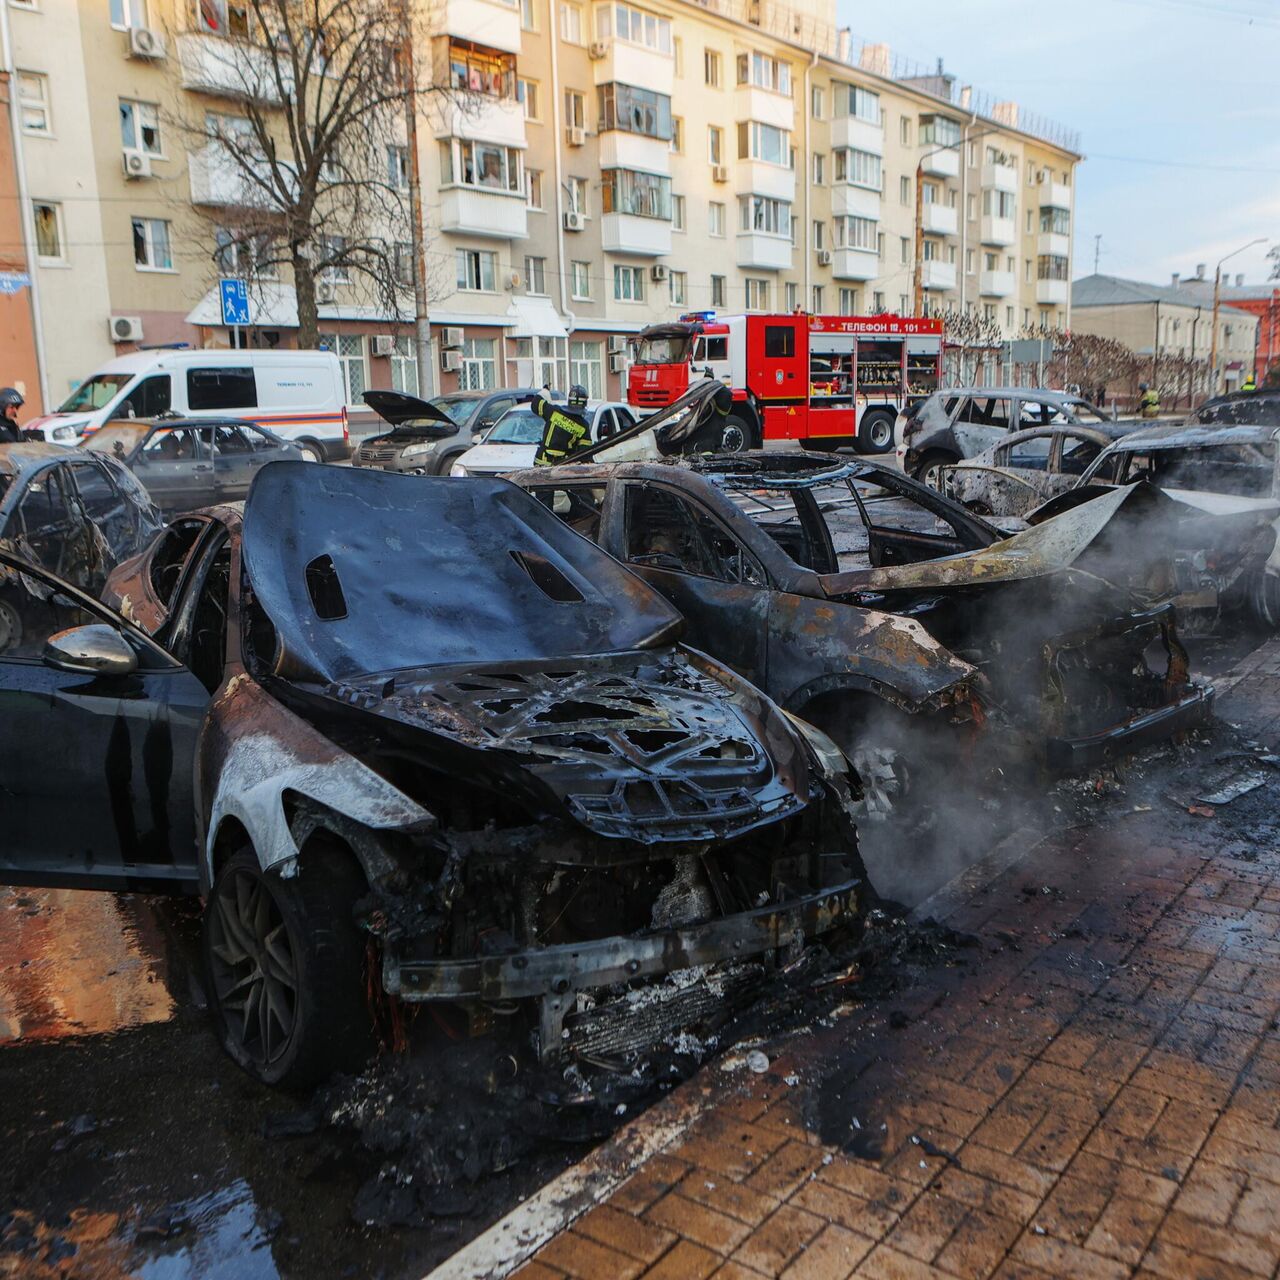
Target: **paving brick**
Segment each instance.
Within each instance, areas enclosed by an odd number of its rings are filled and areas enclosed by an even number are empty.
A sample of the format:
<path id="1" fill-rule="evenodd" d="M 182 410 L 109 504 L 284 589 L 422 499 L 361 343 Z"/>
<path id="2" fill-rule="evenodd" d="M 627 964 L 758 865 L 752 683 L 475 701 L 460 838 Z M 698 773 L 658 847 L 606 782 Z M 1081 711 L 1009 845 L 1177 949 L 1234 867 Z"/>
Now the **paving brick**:
<path id="1" fill-rule="evenodd" d="M 867 1277 L 871 1280 L 952 1280 L 948 1273 L 901 1253 L 886 1245 L 880 1245 L 872 1251 L 856 1270 L 855 1275 L 859 1277 Z"/>
<path id="2" fill-rule="evenodd" d="M 753 1190 L 784 1200 L 821 1165 L 822 1152 L 818 1149 L 794 1142 L 787 1142 L 770 1156 L 768 1160 L 746 1180 L 746 1185 Z"/>
<path id="3" fill-rule="evenodd" d="M 1167 1280 L 1250 1280 L 1257 1280 L 1257 1274 L 1212 1256 L 1184 1249 L 1165 1240 L 1158 1233 L 1144 1257 L 1142 1265 L 1145 1273 L 1157 1275 Z"/>
<path id="4" fill-rule="evenodd" d="M 591 1210 L 574 1224 L 573 1232 L 645 1263 L 652 1263 L 674 1243 L 676 1238 L 673 1233 L 604 1203 Z"/>
<path id="5" fill-rule="evenodd" d="M 1025 1231 L 1012 1248 L 1014 1258 L 1038 1267 L 1056 1276 L 1069 1277 L 1073 1280 L 1126 1280 L 1130 1269 L 1123 1264 L 1088 1251 L 1068 1242 L 1049 1235 L 1041 1235 Z"/>
<path id="6" fill-rule="evenodd" d="M 560 1271 L 535 1260 L 527 1263 L 511 1274 L 510 1280 L 562 1280 L 564 1273 Z"/>
<path id="7" fill-rule="evenodd" d="M 646 1280 L 704 1280 L 722 1265 L 722 1259 L 714 1252 L 687 1240 L 682 1240 L 643 1274 Z"/>
<path id="8" fill-rule="evenodd" d="M 976 1209 L 999 1215 L 1025 1220 L 1037 1209 L 1039 1197 L 1021 1192 L 993 1180 L 970 1173 L 962 1168 L 952 1165 L 943 1169 L 932 1185 L 932 1189 L 950 1198 Z"/>
<path id="9" fill-rule="evenodd" d="M 609 1200 L 613 1207 L 635 1213 L 641 1213 L 651 1204 L 663 1196 L 683 1178 L 689 1169 L 689 1165 L 666 1154 L 659 1154 L 648 1159 L 641 1169 L 614 1191 Z"/>
<path id="10" fill-rule="evenodd" d="M 1271 1275 L 1280 1261 L 1280 1234 L 1272 1233 L 1269 1238 L 1261 1238 L 1211 1226 L 1186 1216 L 1175 1209 L 1168 1214 L 1160 1226 L 1160 1237 L 1175 1246 L 1207 1255 L 1261 1275 Z"/>
<path id="11" fill-rule="evenodd" d="M 1115 1097 L 1101 1119 L 1102 1126 L 1133 1137 L 1143 1137 L 1151 1130 L 1169 1103 L 1167 1097 L 1133 1084 L 1127 1084 Z"/>
<path id="12" fill-rule="evenodd" d="M 822 1219 L 791 1204 L 782 1206 L 760 1226 L 753 1231 L 734 1253 L 733 1259 L 768 1275 L 778 1275 L 822 1229 L 825 1223 Z"/>
<path id="13" fill-rule="evenodd" d="M 1004 1259 L 1009 1248 L 1022 1230 L 1022 1223 L 977 1210 L 970 1210 L 939 1255 L 934 1260 L 935 1265 L 966 1280 L 981 1280 L 992 1273 Z"/>
<path id="14" fill-rule="evenodd" d="M 851 1159 L 837 1155 L 831 1163 L 818 1168 L 818 1181 L 831 1183 L 866 1200 L 883 1203 L 886 1207 L 899 1213 L 906 1207 L 906 1203 L 917 1194 L 917 1188 L 911 1184 L 897 1181 L 864 1161 Z"/>
<path id="15" fill-rule="evenodd" d="M 1259 1180 L 1251 1180 L 1235 1208 L 1231 1221 L 1231 1228 L 1236 1231 L 1273 1238 L 1280 1229 L 1280 1186 Z"/>
<path id="16" fill-rule="evenodd" d="M 870 1237 L 877 1238 L 892 1228 L 909 1202 L 904 1202 L 901 1209 L 891 1208 L 878 1200 L 867 1200 L 817 1179 L 805 1183 L 797 1190 L 789 1202 L 826 1220 L 857 1231 Z"/>
<path id="17" fill-rule="evenodd" d="M 968 1212 L 964 1204 L 930 1191 L 918 1198 L 888 1235 L 887 1242 L 894 1249 L 924 1261 L 932 1261 L 945 1246 Z"/>
<path id="18" fill-rule="evenodd" d="M 730 1255 L 750 1232 L 751 1228 L 739 1220 L 708 1206 L 693 1201 L 676 1192 L 672 1192 L 646 1210 L 645 1220 L 671 1231 L 683 1240 L 690 1240 L 725 1256 Z"/>
<path id="19" fill-rule="evenodd" d="M 968 1172 L 992 1180 L 1036 1198 L 1042 1198 L 1054 1186 L 1055 1176 L 1027 1162 L 993 1150 L 971 1141 L 963 1147 L 956 1161 L 957 1166 Z"/>
<path id="20" fill-rule="evenodd" d="M 702 1167 L 712 1169 L 738 1181 L 742 1181 L 763 1164 L 777 1148 L 787 1142 L 785 1136 L 751 1125 L 739 1123 L 718 1132 L 704 1133 L 682 1144 L 678 1150 L 680 1158 Z"/>
<path id="21" fill-rule="evenodd" d="M 1056 1114 L 1047 1114 L 1018 1149 L 1017 1155 L 1028 1163 L 1044 1169 L 1064 1170 L 1089 1137 L 1092 1127 L 1088 1122 L 1066 1119 Z"/>
<path id="22" fill-rule="evenodd" d="M 621 1280 L 632 1280 L 644 1271 L 643 1264 L 611 1248 L 606 1247 L 570 1231 L 557 1236 L 547 1243 L 535 1259 L 578 1280 L 594 1280 L 602 1276 L 617 1277 Z"/>
<path id="23" fill-rule="evenodd" d="M 1164 1215 L 1164 1210 L 1140 1200 L 1117 1196 L 1109 1202 L 1091 1232 L 1085 1243 L 1087 1249 L 1133 1265 L 1140 1261 Z"/>
<path id="24" fill-rule="evenodd" d="M 1069 1173 L 1062 1178 L 1029 1221 L 1033 1226 L 1057 1237 L 1082 1246 L 1113 1194 L 1107 1183 L 1095 1179 L 1073 1176 Z"/>
<path id="25" fill-rule="evenodd" d="M 1247 1175 L 1242 1172 L 1203 1162 L 1193 1167 L 1174 1201 L 1175 1209 L 1188 1216 L 1222 1228 L 1229 1223 L 1237 1203 L 1248 1181 Z"/>
<path id="26" fill-rule="evenodd" d="M 874 1241 L 846 1228 L 833 1224 L 827 1226 L 813 1239 L 806 1244 L 799 1255 L 782 1274 L 782 1280 L 845 1280 L 874 1246 Z"/>
<path id="27" fill-rule="evenodd" d="M 762 1222 L 777 1208 L 779 1200 L 745 1185 L 725 1178 L 709 1170 L 693 1168 L 676 1187 L 681 1195 L 738 1219 L 749 1226 L 755 1226 Z"/>

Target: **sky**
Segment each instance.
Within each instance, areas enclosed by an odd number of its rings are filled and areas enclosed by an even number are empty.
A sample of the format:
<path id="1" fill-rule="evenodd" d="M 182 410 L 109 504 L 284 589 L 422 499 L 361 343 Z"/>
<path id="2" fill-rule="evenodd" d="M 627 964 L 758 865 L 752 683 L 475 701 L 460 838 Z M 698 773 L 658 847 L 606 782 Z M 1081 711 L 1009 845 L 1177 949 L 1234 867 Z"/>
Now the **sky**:
<path id="1" fill-rule="evenodd" d="M 1257 237 L 1268 241 L 1234 257 L 1223 266 L 1224 277 L 1242 272 L 1250 285 L 1264 282 L 1271 266 L 1266 249 L 1280 242 L 1280 94 L 1276 93 L 1280 50 L 1280 0 L 997 0 L 917 0 L 899 5 L 837 0 L 840 25 L 851 28 L 855 42 L 889 43 L 894 52 L 932 66 L 939 56 L 958 80 L 1079 130 L 1086 159 L 1077 171 L 1074 274 L 1078 277 L 1093 272 L 1095 237 L 1100 235 L 1099 272 L 1167 284 L 1173 271 L 1188 275 L 1203 261 L 1211 279 L 1217 260 Z"/>

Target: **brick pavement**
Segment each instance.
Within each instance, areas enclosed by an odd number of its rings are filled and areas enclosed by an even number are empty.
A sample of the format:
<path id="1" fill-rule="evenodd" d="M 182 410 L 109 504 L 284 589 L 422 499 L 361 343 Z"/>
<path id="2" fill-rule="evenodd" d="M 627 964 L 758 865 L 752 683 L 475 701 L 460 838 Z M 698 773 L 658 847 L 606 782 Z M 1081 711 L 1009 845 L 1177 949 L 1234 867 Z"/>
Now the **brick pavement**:
<path id="1" fill-rule="evenodd" d="M 1092 1280 L 1150 1277 L 1244 1280 L 1280 1271 L 1280 892 L 1277 791 L 1273 783 L 1205 820 L 1162 805 L 1052 838 L 951 910 L 945 923 L 981 939 L 890 1001 L 850 1006 L 830 1025 L 783 1043 L 767 1074 L 724 1073 L 717 1100 L 687 1131 L 515 1272 L 522 1280 L 784 1276 L 791 1280 L 1080 1277 Z M 1254 654 L 1219 709 L 1270 746 L 1280 732 L 1280 646 L 1277 642 Z"/>

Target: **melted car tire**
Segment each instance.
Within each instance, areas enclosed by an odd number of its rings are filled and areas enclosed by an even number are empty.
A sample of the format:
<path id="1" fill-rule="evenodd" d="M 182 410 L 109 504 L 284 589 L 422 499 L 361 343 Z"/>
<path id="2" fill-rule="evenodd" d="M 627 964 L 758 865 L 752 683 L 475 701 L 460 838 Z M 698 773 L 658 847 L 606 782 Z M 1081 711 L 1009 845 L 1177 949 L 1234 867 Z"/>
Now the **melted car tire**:
<path id="1" fill-rule="evenodd" d="M 371 1021 L 364 990 L 365 942 L 351 915 L 353 905 L 365 892 L 364 881 L 353 861 L 335 849 L 310 850 L 297 875 L 288 879 L 262 870 L 251 848 L 232 855 L 215 878 L 206 906 L 202 939 L 210 1008 L 222 1045 L 237 1064 L 263 1084 L 291 1089 L 307 1088 L 339 1071 L 359 1069 L 372 1049 Z M 282 1008 L 292 1004 L 290 1025 L 285 1029 L 282 1018 L 261 1017 L 263 995 L 274 980 L 274 1003 Z M 259 987 L 258 1003 L 250 1007 L 255 981 Z M 242 928 L 250 918 L 262 923 Z M 236 922 L 228 929 L 228 910 Z"/>
<path id="2" fill-rule="evenodd" d="M 1265 626 L 1272 629 L 1280 628 L 1280 579 L 1264 570 L 1256 574 L 1250 584 L 1249 599 L 1252 611 L 1256 619 Z"/>
<path id="3" fill-rule="evenodd" d="M 913 475 L 915 479 L 935 489 L 940 489 L 940 484 L 932 482 L 927 478 L 930 472 L 936 468 L 953 465 L 959 460 L 952 455 L 942 450 L 933 450 L 924 454 L 916 465 Z"/>

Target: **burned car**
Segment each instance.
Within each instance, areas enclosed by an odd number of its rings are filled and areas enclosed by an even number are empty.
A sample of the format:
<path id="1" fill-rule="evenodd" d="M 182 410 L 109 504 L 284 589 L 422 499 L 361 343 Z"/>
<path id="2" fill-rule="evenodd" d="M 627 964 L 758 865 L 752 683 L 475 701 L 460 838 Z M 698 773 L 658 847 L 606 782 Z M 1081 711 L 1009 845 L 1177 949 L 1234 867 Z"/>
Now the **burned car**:
<path id="1" fill-rule="evenodd" d="M 484 1018 L 528 1009 L 542 1055 L 621 1052 L 642 1030 L 626 994 L 633 983 L 702 965 L 659 1010 L 676 1022 L 719 1004 L 726 984 L 853 916 L 861 879 L 844 759 L 822 734 L 785 714 L 737 675 L 680 643 L 683 620 L 657 592 L 504 480 L 448 480 L 282 462 L 259 473 L 244 508 L 216 508 L 163 552 L 166 599 L 153 635 L 45 572 L 0 555 L 0 594 L 33 617 L 22 644 L 0 656 L 0 721 L 12 741 L 0 803 L 0 879 L 15 883 L 197 892 L 206 896 L 204 940 L 210 1002 L 226 1049 L 263 1082 L 296 1085 L 358 1062 L 369 1043 L 368 985 L 407 1001 L 454 1001 Z"/>
<path id="2" fill-rule="evenodd" d="M 758 683 L 781 705 L 821 726 L 848 754 L 878 804 L 892 808 L 917 734 L 988 744 L 982 748 L 1065 770 L 1104 762 L 1146 741 L 1172 735 L 1205 718 L 1212 692 L 1192 683 L 1170 606 L 1152 606 L 1102 574 L 1119 572 L 1123 491 L 1012 537 L 896 469 L 829 456 L 769 452 L 680 461 L 562 465 L 518 473 L 511 478 L 661 591 L 688 619 L 690 641 Z M 1144 656 L 1154 640 L 1163 643 L 1163 665 L 1150 670 Z"/>

